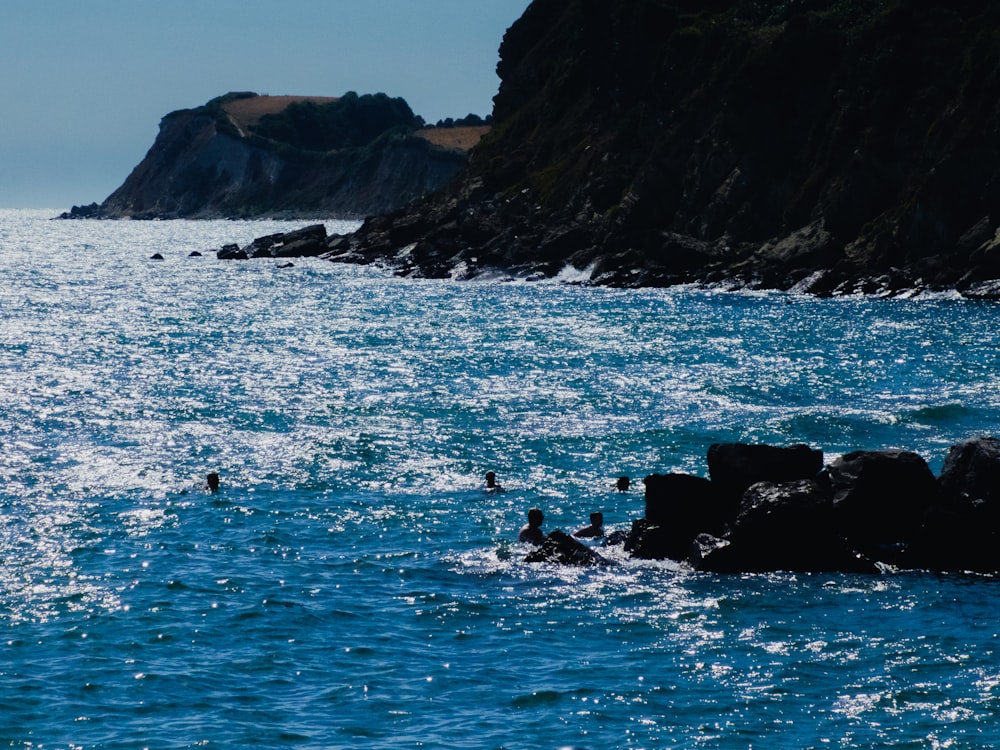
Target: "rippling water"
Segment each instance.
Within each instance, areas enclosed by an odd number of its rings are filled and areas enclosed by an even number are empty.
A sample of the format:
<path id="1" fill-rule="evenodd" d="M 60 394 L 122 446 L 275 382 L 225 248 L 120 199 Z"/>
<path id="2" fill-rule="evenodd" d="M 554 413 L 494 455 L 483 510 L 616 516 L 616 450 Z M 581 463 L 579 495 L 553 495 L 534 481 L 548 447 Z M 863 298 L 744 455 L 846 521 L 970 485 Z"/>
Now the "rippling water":
<path id="1" fill-rule="evenodd" d="M 543 507 L 547 529 L 583 526 L 591 509 L 620 529 L 642 514 L 641 480 L 626 494 L 611 492 L 615 477 L 670 470 L 705 474 L 704 451 L 717 441 L 807 442 L 833 455 L 858 448 L 913 448 L 939 470 L 949 444 L 996 430 L 1000 416 L 1000 351 L 996 305 L 955 299 L 837 299 L 695 290 L 609 290 L 547 284 L 399 280 L 377 270 L 302 259 L 284 270 L 271 261 L 224 262 L 188 254 L 296 226 L 270 222 L 51 222 L 43 212 L 0 213 L 0 744 L 11 747 L 82 748 L 298 747 L 307 748 L 976 748 L 1000 745 L 1000 667 L 997 581 L 974 576 L 708 576 L 672 563 L 638 562 L 611 551 L 614 568 L 583 570 L 524 564 L 514 538 L 528 507 Z M 509 492 L 488 496 L 480 490 L 484 471 L 495 469 Z M 222 475 L 222 492 L 206 496 L 200 484 L 212 469 Z"/>

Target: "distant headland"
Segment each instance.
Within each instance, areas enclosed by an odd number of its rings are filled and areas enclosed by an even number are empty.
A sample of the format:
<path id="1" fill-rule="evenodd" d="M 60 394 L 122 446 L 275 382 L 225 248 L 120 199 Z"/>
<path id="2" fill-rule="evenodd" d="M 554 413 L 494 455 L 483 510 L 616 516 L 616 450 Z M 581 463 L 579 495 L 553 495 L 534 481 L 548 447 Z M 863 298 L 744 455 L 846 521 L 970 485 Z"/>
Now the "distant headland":
<path id="1" fill-rule="evenodd" d="M 172 112 L 163 118 L 153 146 L 120 187 L 101 203 L 74 207 L 61 218 L 148 219 L 191 218 L 358 218 L 391 211 L 433 190 L 439 189 L 466 163 L 468 151 L 489 128 L 488 121 L 473 115 L 429 128 L 402 98 L 349 92 L 341 97 L 295 96 L 261 96 L 249 91 L 223 95 L 201 106 Z"/>

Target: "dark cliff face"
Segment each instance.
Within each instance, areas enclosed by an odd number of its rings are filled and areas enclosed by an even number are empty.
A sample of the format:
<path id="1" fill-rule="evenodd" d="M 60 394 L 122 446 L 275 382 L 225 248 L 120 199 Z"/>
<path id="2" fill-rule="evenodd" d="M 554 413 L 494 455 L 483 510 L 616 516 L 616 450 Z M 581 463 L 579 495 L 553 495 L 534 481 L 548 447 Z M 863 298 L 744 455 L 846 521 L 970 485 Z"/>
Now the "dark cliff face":
<path id="1" fill-rule="evenodd" d="M 157 139 L 143 160 L 120 187 L 100 205 L 74 209 L 73 215 L 104 218 L 183 218 L 318 217 L 357 218 L 390 211 L 443 186 L 468 161 L 466 152 L 442 148 L 412 134 L 421 123 L 403 101 L 353 95 L 319 105 L 303 101 L 243 125 L 226 111 L 226 104 L 270 99 L 249 94 L 231 94 L 194 109 L 177 111 L 163 118 Z"/>
<path id="2" fill-rule="evenodd" d="M 975 0 L 954 6 L 941 0 L 791 0 L 779 3 L 636 0 L 535 0 L 503 38 L 493 131 L 479 146 L 460 182 L 444 195 L 366 224 L 354 239 L 354 260 L 390 259 L 404 274 L 472 276 L 491 265 L 527 274 L 554 275 L 567 264 L 591 269 L 594 282 L 632 285 L 729 278 L 758 286 L 799 286 L 819 292 L 955 286 L 972 294 L 992 294 L 984 280 L 1000 277 L 1000 176 L 1000 6 Z"/>

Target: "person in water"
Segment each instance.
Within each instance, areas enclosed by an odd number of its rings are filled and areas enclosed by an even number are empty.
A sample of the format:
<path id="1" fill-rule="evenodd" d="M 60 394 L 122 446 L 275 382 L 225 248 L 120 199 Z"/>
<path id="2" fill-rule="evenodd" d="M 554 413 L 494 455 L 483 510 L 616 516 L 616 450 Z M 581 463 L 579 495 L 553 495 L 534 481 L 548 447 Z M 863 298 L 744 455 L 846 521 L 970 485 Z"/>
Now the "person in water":
<path id="1" fill-rule="evenodd" d="M 504 487 L 497 483 L 495 473 L 492 471 L 487 471 L 485 475 L 486 484 L 484 490 L 489 493 L 502 492 L 506 491 Z"/>
<path id="2" fill-rule="evenodd" d="M 618 492 L 628 492 L 630 485 L 630 480 L 628 476 L 620 476 L 616 483 L 616 488 Z"/>
<path id="3" fill-rule="evenodd" d="M 218 493 L 220 481 L 219 474 L 215 472 L 211 472 L 207 475 L 205 487 L 211 494 Z"/>
<path id="4" fill-rule="evenodd" d="M 573 533 L 573 537 L 584 538 L 594 538 L 604 536 L 603 523 L 603 514 L 600 512 L 592 512 L 590 515 L 590 525 L 579 529 Z"/>
<path id="5" fill-rule="evenodd" d="M 546 537 L 540 528 L 544 520 L 544 516 L 541 510 L 537 508 L 532 508 L 527 512 L 528 523 L 521 528 L 518 537 L 518 542 L 529 542 L 536 545 L 541 545 Z"/>

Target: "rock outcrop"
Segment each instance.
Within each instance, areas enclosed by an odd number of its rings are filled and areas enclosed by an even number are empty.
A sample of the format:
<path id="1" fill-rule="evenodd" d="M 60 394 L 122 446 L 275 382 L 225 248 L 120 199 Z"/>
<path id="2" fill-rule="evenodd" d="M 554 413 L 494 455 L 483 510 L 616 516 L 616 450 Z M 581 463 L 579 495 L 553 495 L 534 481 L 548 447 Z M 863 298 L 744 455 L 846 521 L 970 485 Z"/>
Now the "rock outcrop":
<path id="1" fill-rule="evenodd" d="M 551 277 L 571 265 L 593 283 L 632 286 L 696 281 L 797 289 L 823 295 L 859 292 L 895 294 L 915 289 L 954 288 L 969 296 L 996 297 L 1000 287 L 1000 149 L 1000 47 L 992 31 L 1000 26 L 1000 5 L 980 0 L 955 5 L 944 0 L 808 0 L 796 2 L 657 0 L 611 3 L 588 0 L 534 0 L 502 40 L 498 70 L 502 82 L 495 100 L 493 130 L 477 149 L 462 177 L 443 193 L 365 223 L 340 260 L 389 263 L 401 275 L 471 277 L 497 268 L 522 277 Z"/>
<path id="2" fill-rule="evenodd" d="M 577 540 L 562 530 L 554 530 L 547 535 L 542 543 L 525 557 L 525 562 L 534 563 L 545 562 L 586 567 L 591 566 L 604 566 L 612 564 L 608 560 L 592 549 Z"/>
<path id="3" fill-rule="evenodd" d="M 426 129 L 402 99 L 391 99 L 383 94 L 359 96 L 351 92 L 340 98 L 258 96 L 251 93 L 231 93 L 196 108 L 177 111 L 163 117 L 154 145 L 122 185 L 102 203 L 76 207 L 63 218 L 358 218 L 390 211 L 445 185 L 467 161 L 467 148 L 488 128 Z M 457 138 L 458 130 L 470 137 Z"/>
<path id="4" fill-rule="evenodd" d="M 724 573 L 779 571 L 875 573 L 883 567 L 1000 574 L 1000 439 L 984 436 L 952 446 L 940 476 L 935 478 L 923 458 L 909 451 L 855 451 L 839 457 L 820 470 L 813 471 L 817 455 L 822 465 L 822 452 L 804 446 L 712 445 L 707 454 L 716 461 L 711 480 L 681 475 L 650 475 L 646 480 L 647 516 L 634 522 L 624 546 L 635 557 L 686 561 L 699 570 Z M 754 482 L 742 490 L 734 506 L 729 499 L 739 477 Z M 760 458 L 759 471 L 752 471 L 749 458 Z M 720 508 L 729 514 L 720 522 Z"/>

